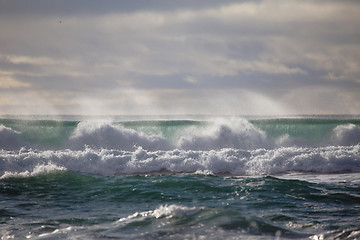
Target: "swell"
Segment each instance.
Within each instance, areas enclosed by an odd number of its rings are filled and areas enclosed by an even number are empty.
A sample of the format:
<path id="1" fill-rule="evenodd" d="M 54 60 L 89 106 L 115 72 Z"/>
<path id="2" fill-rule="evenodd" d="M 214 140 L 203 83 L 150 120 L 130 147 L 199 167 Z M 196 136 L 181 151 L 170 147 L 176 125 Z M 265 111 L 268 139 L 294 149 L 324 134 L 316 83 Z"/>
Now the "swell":
<path id="1" fill-rule="evenodd" d="M 331 120 L 309 119 L 276 119 L 248 121 L 244 119 L 234 118 L 221 118 L 208 121 L 177 120 L 165 121 L 138 121 L 116 122 L 105 122 L 91 121 L 87 122 L 40 120 L 12 120 L 4 119 L 0 120 L 0 149 L 9 150 L 17 150 L 23 147 L 42 149 L 83 149 L 87 146 L 94 148 L 102 148 L 122 150 L 133 150 L 140 146 L 148 150 L 169 150 L 173 149 L 196 150 L 206 150 L 228 148 L 245 149 L 245 150 L 262 148 L 271 149 L 279 147 L 313 147 L 355 145 L 360 142 L 360 120 Z"/>
<path id="2" fill-rule="evenodd" d="M 67 121 L 45 120 L 33 120 L 11 119 L 0 119 L 0 141 L 0 148 L 5 149 L 16 149 L 20 147 L 45 148 L 63 148 L 66 142 L 71 136 L 79 123 L 80 122 L 74 121 Z M 11 135 L 17 135 L 16 139 L 7 137 Z M 7 142 L 7 146 L 4 146 L 3 142 Z M 20 142 L 22 144 L 17 144 Z"/>

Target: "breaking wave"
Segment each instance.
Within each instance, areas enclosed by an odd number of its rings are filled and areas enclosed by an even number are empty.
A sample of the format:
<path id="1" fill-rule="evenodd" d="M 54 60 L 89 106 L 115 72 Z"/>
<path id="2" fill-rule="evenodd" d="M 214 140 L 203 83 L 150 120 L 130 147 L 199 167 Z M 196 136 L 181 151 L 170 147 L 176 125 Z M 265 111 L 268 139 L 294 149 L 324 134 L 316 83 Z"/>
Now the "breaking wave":
<path id="1" fill-rule="evenodd" d="M 122 127 L 116 126 L 110 123 L 99 123 L 81 122 L 75 130 L 68 143 L 68 147 L 72 149 L 81 149 L 85 146 L 89 146 L 93 148 L 105 148 L 126 150 L 130 150 L 134 149 L 134 146 L 141 146 L 149 150 L 163 150 L 170 149 L 170 145 L 167 140 L 159 136 L 153 135 L 149 136 L 145 134 L 131 129 L 127 129 Z"/>
<path id="2" fill-rule="evenodd" d="M 307 137 L 284 134 L 272 137 L 258 126 L 244 119 L 222 120 L 196 124 L 181 124 L 170 122 L 152 122 L 148 132 L 133 128 L 127 128 L 119 123 L 81 122 L 74 124 L 70 124 L 70 132 L 66 138 L 52 139 L 57 147 L 52 148 L 41 146 L 41 141 L 29 141 L 31 134 L 22 132 L 18 129 L 6 126 L 0 124 L 0 176 L 4 177 L 19 176 L 28 176 L 62 170 L 96 173 L 108 175 L 125 174 L 170 173 L 195 173 L 218 174 L 249 175 L 279 174 L 289 172 L 305 172 L 328 173 L 360 172 L 360 128 L 354 124 L 336 124 L 324 135 L 323 140 L 313 143 L 311 135 Z M 51 132 L 53 128 L 57 127 L 56 132 L 69 131 L 69 127 L 48 124 L 47 132 Z M 171 136 L 165 134 L 165 128 L 171 128 Z M 135 124 L 145 124 L 141 122 Z"/>
<path id="3" fill-rule="evenodd" d="M 155 218 L 178 218 L 192 216 L 200 212 L 203 208 L 201 207 L 188 207 L 180 205 L 174 204 L 170 205 L 162 205 L 157 208 L 153 210 L 141 212 L 137 212 L 133 214 L 123 218 L 120 218 L 117 222 L 119 223 L 128 222 L 138 218 L 154 217 Z"/>
<path id="4" fill-rule="evenodd" d="M 21 133 L 12 129 L 1 124 L 0 125 L 0 147 L 1 149 L 12 150 L 18 149 L 24 146 L 25 144 L 25 142 Z"/>
<path id="5" fill-rule="evenodd" d="M 350 172 L 360 172 L 360 145 L 352 146 L 335 146 L 316 148 L 283 147 L 274 149 L 243 150 L 228 148 L 217 150 L 200 151 L 188 150 L 149 151 L 139 147 L 134 151 L 128 151 L 87 148 L 83 150 L 63 150 L 53 151 L 23 150 L 18 152 L 0 151 L 0 176 L 19 174 L 19 175 L 38 172 L 37 169 L 41 166 L 45 169 L 51 170 L 50 165 L 54 171 L 68 169 L 66 170 L 102 174 L 106 175 L 127 174 L 170 173 L 196 173 L 203 172 L 217 174 L 246 175 L 259 175 L 278 174 L 290 172 L 339 173 Z"/>
<path id="6" fill-rule="evenodd" d="M 181 137 L 178 145 L 180 149 L 203 150 L 230 148 L 250 149 L 254 149 L 262 147 L 267 147 L 271 146 L 270 142 L 266 138 L 266 134 L 259 129 L 255 128 L 252 124 L 247 121 L 243 119 L 239 119 L 235 120 L 227 120 L 229 121 L 220 120 L 216 121 L 208 126 L 204 128 L 195 128 L 187 130 L 186 136 Z"/>
<path id="7" fill-rule="evenodd" d="M 339 145 L 352 145 L 360 143 L 360 129 L 354 124 L 349 124 L 345 125 L 340 125 L 334 128 L 332 138 L 332 144 Z"/>

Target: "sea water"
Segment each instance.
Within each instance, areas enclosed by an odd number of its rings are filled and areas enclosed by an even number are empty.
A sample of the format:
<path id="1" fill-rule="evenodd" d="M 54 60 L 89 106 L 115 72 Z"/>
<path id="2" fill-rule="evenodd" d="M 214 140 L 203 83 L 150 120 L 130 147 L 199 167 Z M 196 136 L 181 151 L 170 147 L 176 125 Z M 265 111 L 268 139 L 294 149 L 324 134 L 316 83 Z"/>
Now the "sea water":
<path id="1" fill-rule="evenodd" d="M 144 116 L 124 116 L 101 118 L 73 116 L 3 116 L 0 120 L 0 234 L 3 239 L 360 239 L 360 116 L 251 117 L 170 116 L 166 117 Z"/>

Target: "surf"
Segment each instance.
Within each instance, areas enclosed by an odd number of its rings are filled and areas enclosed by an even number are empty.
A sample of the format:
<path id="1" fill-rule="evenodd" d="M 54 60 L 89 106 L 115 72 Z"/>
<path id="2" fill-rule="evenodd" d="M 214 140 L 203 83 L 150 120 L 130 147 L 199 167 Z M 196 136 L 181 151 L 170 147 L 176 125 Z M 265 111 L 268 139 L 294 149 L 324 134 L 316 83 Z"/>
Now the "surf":
<path id="1" fill-rule="evenodd" d="M 260 119 L 228 118 L 212 118 L 207 120 L 148 120 L 104 121 L 25 120 L 13 119 L 0 119 L 0 176 L 30 176 L 42 168 L 56 171 L 61 170 L 75 171 L 108 175 L 162 173 L 184 173 L 207 172 L 215 174 L 242 175 L 268 175 L 292 172 L 337 173 L 360 173 L 360 135 L 359 120 L 355 119 Z"/>

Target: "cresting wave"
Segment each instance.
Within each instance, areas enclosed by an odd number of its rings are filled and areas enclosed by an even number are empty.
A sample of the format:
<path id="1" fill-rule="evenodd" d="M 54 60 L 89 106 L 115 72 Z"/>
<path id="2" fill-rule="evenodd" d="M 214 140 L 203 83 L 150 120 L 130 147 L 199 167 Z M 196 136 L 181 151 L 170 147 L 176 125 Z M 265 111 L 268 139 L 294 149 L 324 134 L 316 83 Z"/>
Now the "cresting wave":
<path id="1" fill-rule="evenodd" d="M 192 125 L 176 129 L 171 131 L 171 136 L 153 130 L 151 125 L 146 135 L 143 131 L 127 128 L 120 124 L 113 123 L 81 122 L 75 125 L 68 137 L 62 142 L 53 148 L 48 148 L 35 141 L 29 142 L 23 133 L 4 125 L 0 125 L 0 167 L 0 174 L 2 178 L 10 176 L 29 176 L 54 171 L 65 170 L 104 174 L 108 175 L 123 174 L 170 173 L 200 173 L 248 175 L 279 174 L 289 172 L 341 173 L 348 172 L 360 172 L 360 129 L 354 124 L 343 124 L 335 126 L 324 140 L 314 143 L 307 139 L 286 134 L 276 138 L 268 137 L 266 132 L 244 119 L 223 119 L 200 125 Z"/>
<path id="2" fill-rule="evenodd" d="M 121 218 L 114 222 L 103 223 L 96 226 L 92 226 L 92 230 L 101 232 L 105 229 L 123 229 L 128 228 L 132 224 L 137 225 L 141 225 L 145 228 L 156 224 L 151 219 L 168 219 L 180 221 L 190 217 L 198 215 L 205 207 L 188 207 L 181 205 L 173 204 L 169 205 L 165 204 L 160 206 L 153 210 L 146 211 L 140 212 L 136 212 L 126 217 Z M 80 239 L 89 238 L 89 236 L 83 233 L 85 227 L 74 226 L 72 227 L 66 227 L 53 230 L 55 231 L 40 234 L 39 237 L 49 239 L 47 238 L 53 239 L 66 238 L 70 235 L 72 236 L 76 236 L 75 239 L 82 238 Z M 167 228 L 172 228 L 171 222 L 166 221 L 162 221 L 161 224 L 157 224 L 156 228 L 162 229 Z M 136 231 L 132 231 L 126 235 L 126 238 L 133 239 L 140 239 L 136 235 Z M 32 236 L 28 234 L 29 238 Z"/>
<path id="3" fill-rule="evenodd" d="M 291 172 L 336 173 L 349 173 L 360 172 L 360 145 L 353 146 L 335 146 L 316 148 L 283 147 L 269 150 L 264 149 L 248 150 L 233 149 L 229 148 L 218 150 L 199 151 L 189 150 L 147 151 L 140 147 L 133 151 L 128 151 L 87 148 L 83 150 L 59 150 L 55 151 L 49 150 L 44 151 L 24 149 L 17 152 L 0 150 L 0 176 L 4 177 L 11 176 L 32 176 L 38 174 L 66 170 L 102 174 L 106 175 L 127 174 L 170 173 L 203 173 L 241 175 L 258 175 L 279 174 Z"/>
<path id="4" fill-rule="evenodd" d="M 218 119 L 210 122 L 201 122 L 187 126 L 180 127 L 176 126 L 172 127 L 170 133 L 166 133 L 158 126 L 161 122 L 155 122 L 146 128 L 134 129 L 130 127 L 124 127 L 122 123 L 102 122 L 74 122 L 74 128 L 69 130 L 67 126 L 57 126 L 59 123 L 53 123 L 54 127 L 42 126 L 33 129 L 22 126 L 15 129 L 0 123 L 0 149 L 7 150 L 18 150 L 23 147 L 37 149 L 49 149 L 46 142 L 58 142 L 50 149 L 70 149 L 74 150 L 83 149 L 87 147 L 98 149 L 103 148 L 121 150 L 133 150 L 140 146 L 147 150 L 171 150 L 175 149 L 192 150 L 209 150 L 227 148 L 232 148 L 248 150 L 261 148 L 272 149 L 280 147 L 312 147 L 335 146 L 346 146 L 360 144 L 360 128 L 356 125 L 351 123 L 335 125 L 329 132 L 322 132 L 316 133 L 316 129 L 310 128 L 305 131 L 300 128 L 296 130 L 301 133 L 301 131 L 315 133 L 314 136 L 294 136 L 286 132 L 274 137 L 269 137 L 267 132 L 244 119 Z M 323 138 L 317 142 L 311 140 L 317 135 L 323 135 Z M 293 126 L 284 126 L 288 129 L 293 128 Z M 272 130 L 279 128 L 279 126 L 274 126 Z M 172 125 L 171 121 L 165 125 Z M 159 127 L 158 131 L 152 130 Z M 71 133 L 66 135 L 66 131 Z"/>
<path id="5" fill-rule="evenodd" d="M 24 141 L 21 133 L 3 125 L 0 125 L 0 148 L 2 149 L 11 150 L 18 149 L 25 145 L 26 144 L 25 141 Z"/>
<path id="6" fill-rule="evenodd" d="M 147 211 L 141 212 L 137 212 L 126 217 L 122 218 L 121 218 L 116 222 L 121 223 L 131 221 L 138 218 L 154 217 L 155 218 L 179 218 L 183 217 L 192 216 L 198 213 L 205 208 L 201 207 L 188 207 L 180 205 L 173 204 L 171 205 L 162 205 L 157 208 L 154 210 Z"/>

